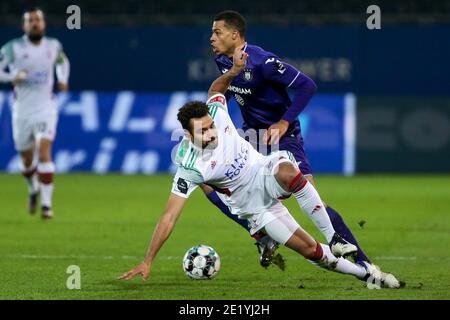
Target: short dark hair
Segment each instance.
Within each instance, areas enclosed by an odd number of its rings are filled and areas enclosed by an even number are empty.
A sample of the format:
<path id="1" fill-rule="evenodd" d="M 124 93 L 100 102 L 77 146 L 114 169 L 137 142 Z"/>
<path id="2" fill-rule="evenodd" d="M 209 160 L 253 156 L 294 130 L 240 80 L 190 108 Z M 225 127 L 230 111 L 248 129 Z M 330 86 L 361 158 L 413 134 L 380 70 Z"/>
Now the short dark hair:
<path id="1" fill-rule="evenodd" d="M 181 109 L 180 107 L 177 117 L 183 128 L 183 129 L 188 130 L 192 134 L 192 129 L 190 125 L 190 120 L 194 118 L 201 118 L 208 115 L 208 107 L 205 102 L 197 101 L 187 102 Z"/>
<path id="2" fill-rule="evenodd" d="M 24 22 L 25 14 L 33 12 L 41 11 L 43 15 L 44 19 L 45 18 L 45 14 L 43 9 L 39 7 L 35 6 L 31 6 L 33 7 L 28 7 L 23 11 L 22 18 L 22 19 Z"/>
<path id="3" fill-rule="evenodd" d="M 242 38 L 245 38 L 246 28 L 246 22 L 243 16 L 239 13 L 235 11 L 230 10 L 226 10 L 219 13 L 215 16 L 214 21 L 224 21 L 224 22 L 227 27 L 231 27 L 236 29 L 239 33 Z"/>

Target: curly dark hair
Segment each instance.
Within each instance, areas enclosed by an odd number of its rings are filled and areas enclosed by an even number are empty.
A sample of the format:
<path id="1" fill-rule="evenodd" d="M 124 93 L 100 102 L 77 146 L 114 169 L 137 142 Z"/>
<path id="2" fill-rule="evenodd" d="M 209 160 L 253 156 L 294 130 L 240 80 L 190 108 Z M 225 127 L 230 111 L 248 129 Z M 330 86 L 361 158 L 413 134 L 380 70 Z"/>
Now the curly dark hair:
<path id="1" fill-rule="evenodd" d="M 180 107 L 177 117 L 183 128 L 183 129 L 188 130 L 191 134 L 190 120 L 196 118 L 201 118 L 207 115 L 209 110 L 205 102 L 198 101 L 187 102 L 181 109 Z"/>

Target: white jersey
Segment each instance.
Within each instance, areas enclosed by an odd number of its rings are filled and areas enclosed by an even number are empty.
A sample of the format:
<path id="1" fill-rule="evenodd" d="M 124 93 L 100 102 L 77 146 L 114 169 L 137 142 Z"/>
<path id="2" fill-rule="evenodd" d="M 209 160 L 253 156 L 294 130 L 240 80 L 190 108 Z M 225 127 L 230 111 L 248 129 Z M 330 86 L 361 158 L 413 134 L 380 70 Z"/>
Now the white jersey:
<path id="1" fill-rule="evenodd" d="M 13 116 L 17 118 L 25 118 L 47 112 L 56 112 L 56 103 L 53 96 L 54 74 L 56 65 L 56 74 L 59 82 L 68 83 L 70 65 L 68 60 L 63 52 L 62 46 L 58 40 L 44 36 L 38 46 L 31 42 L 25 34 L 24 36 L 10 41 L 3 46 L 0 51 L 0 82 L 12 82 L 20 71 L 24 70 L 27 74 L 26 80 L 14 86 L 15 100 L 13 106 Z M 8 66 L 9 72 L 4 71 Z"/>
<path id="2" fill-rule="evenodd" d="M 176 195 L 187 198 L 198 185 L 202 183 L 208 184 L 221 194 L 221 199 L 232 209 L 232 213 L 241 216 L 251 215 L 258 212 L 261 208 L 252 207 L 252 202 L 249 198 L 251 188 L 255 186 L 254 181 L 264 163 L 266 158 L 255 150 L 248 142 L 239 135 L 228 113 L 225 96 L 218 94 L 213 96 L 208 100 L 209 114 L 213 119 L 218 132 L 218 146 L 212 150 L 204 150 L 197 147 L 188 138 L 182 141 L 177 151 L 176 161 L 178 169 L 173 182 L 172 191 Z"/>

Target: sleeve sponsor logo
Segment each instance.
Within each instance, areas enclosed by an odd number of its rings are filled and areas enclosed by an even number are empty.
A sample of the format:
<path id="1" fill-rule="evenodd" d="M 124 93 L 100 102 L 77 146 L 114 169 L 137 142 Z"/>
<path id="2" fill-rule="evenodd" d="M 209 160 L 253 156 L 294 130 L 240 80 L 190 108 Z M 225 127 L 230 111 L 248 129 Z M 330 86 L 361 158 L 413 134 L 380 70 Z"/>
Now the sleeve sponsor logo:
<path id="1" fill-rule="evenodd" d="M 179 178 L 177 182 L 177 188 L 179 192 L 183 194 L 187 194 L 188 190 L 188 182 L 182 178 Z"/>
<path id="2" fill-rule="evenodd" d="M 284 65 L 280 60 L 276 59 L 273 57 L 266 59 L 265 64 L 266 64 L 270 63 L 275 62 L 274 67 L 275 65 L 275 69 L 281 74 L 284 74 L 285 70 L 286 72 L 286 67 Z"/>
<path id="3" fill-rule="evenodd" d="M 280 60 L 276 60 L 276 68 L 279 73 L 284 74 L 285 70 L 286 72 L 286 67 L 284 65 Z"/>

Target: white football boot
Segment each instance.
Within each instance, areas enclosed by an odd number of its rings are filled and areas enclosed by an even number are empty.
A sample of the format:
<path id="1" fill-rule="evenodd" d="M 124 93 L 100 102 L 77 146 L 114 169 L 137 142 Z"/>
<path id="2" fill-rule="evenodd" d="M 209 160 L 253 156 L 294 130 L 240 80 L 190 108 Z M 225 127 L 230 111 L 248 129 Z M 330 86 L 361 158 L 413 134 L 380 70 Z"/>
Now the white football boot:
<path id="1" fill-rule="evenodd" d="M 53 213 L 52 209 L 48 207 L 44 206 L 42 206 L 41 211 L 41 217 L 43 220 L 47 220 L 52 219 L 54 214 Z"/>
<path id="2" fill-rule="evenodd" d="M 393 274 L 384 272 L 377 266 L 373 264 L 369 264 L 368 262 L 363 262 L 367 271 L 368 275 L 369 275 L 366 280 L 367 284 L 367 288 L 372 289 L 388 288 L 392 288 L 397 289 L 405 286 L 405 284 L 397 279 Z"/>
<path id="3" fill-rule="evenodd" d="M 350 243 L 341 237 L 339 234 L 335 233 L 332 239 L 329 244 L 330 249 L 334 256 L 338 257 L 342 257 L 346 258 L 347 256 L 355 254 L 358 250 L 356 246 Z"/>

